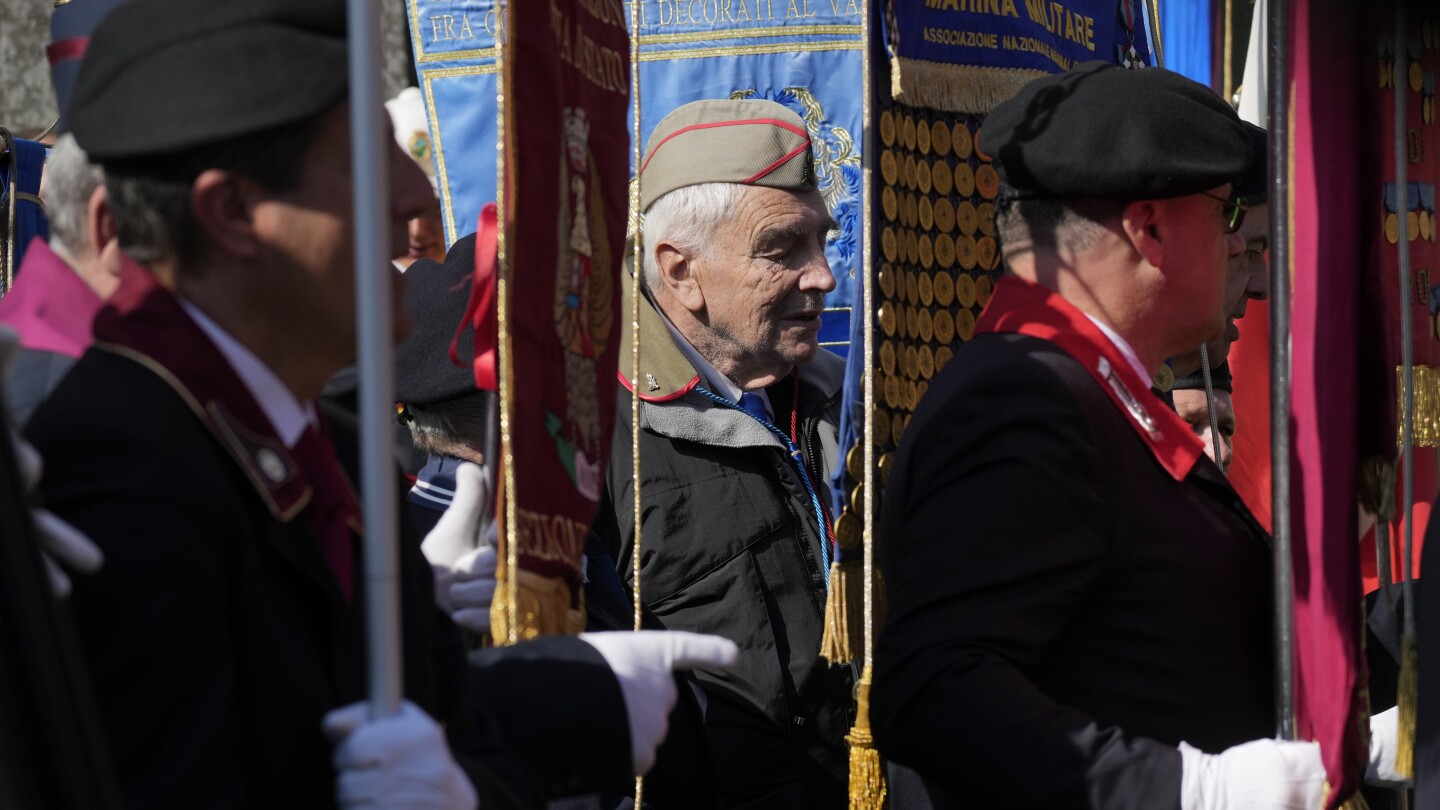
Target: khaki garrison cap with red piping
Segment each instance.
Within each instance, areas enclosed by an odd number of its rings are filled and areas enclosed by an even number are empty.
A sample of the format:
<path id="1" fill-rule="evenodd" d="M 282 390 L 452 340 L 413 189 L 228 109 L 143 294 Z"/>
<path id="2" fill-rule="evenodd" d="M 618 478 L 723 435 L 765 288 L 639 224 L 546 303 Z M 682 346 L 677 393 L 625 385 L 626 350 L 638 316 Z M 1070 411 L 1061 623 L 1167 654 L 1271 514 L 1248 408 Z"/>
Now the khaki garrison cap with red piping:
<path id="1" fill-rule="evenodd" d="M 645 211 L 664 194 L 691 185 L 719 182 L 763 186 L 802 192 L 817 188 L 809 135 L 803 120 L 793 111 L 776 102 L 757 99 L 697 100 L 682 106 L 664 117 L 651 134 L 641 166 L 641 210 Z"/>

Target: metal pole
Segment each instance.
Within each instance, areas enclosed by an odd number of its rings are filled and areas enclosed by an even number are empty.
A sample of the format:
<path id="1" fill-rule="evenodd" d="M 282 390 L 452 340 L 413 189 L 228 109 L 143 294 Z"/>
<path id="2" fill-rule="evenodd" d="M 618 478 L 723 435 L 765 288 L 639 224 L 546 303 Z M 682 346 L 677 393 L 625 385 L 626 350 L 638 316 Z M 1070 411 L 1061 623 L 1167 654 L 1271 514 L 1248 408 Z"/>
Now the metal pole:
<path id="1" fill-rule="evenodd" d="M 1415 404 L 1409 237 L 1406 216 L 1408 209 L 1408 158 L 1405 146 L 1406 121 L 1405 110 L 1406 73 L 1404 69 L 1405 57 L 1406 0 L 1395 0 L 1396 57 L 1393 84 L 1395 138 L 1394 142 L 1396 201 L 1398 226 L 1397 255 L 1399 282 L 1404 409 L 1403 414 L 1401 459 L 1402 473 L 1402 498 L 1400 515 L 1403 522 L 1402 549 L 1403 634 L 1413 636 L 1416 630 L 1412 586 L 1413 527 L 1414 483 L 1413 435 Z"/>
<path id="2" fill-rule="evenodd" d="M 378 0 L 347 0 L 347 21 L 354 206 L 354 252 L 356 282 L 361 486 L 363 502 L 365 606 L 370 715 L 373 719 L 397 714 L 402 693 L 396 494 L 393 449 L 393 324 L 391 301 L 390 227 L 387 218 L 390 196 L 382 102 Z"/>
<path id="3" fill-rule="evenodd" d="M 1277 738 L 1294 740 L 1294 629 L 1290 505 L 1290 271 L 1288 161 L 1289 128 L 1288 123 L 1288 0 L 1269 0 L 1267 40 L 1269 158 L 1271 169 L 1269 198 L 1270 208 L 1271 294 L 1270 298 L 1272 477 L 1274 620 L 1276 651 L 1276 710 Z"/>

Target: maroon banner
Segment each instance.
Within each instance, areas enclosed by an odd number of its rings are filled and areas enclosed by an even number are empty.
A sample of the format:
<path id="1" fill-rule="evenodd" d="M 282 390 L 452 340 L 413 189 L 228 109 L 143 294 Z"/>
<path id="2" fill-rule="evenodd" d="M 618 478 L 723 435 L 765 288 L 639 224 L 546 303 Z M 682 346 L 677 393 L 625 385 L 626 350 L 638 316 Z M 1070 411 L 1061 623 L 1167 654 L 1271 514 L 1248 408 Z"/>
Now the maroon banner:
<path id="1" fill-rule="evenodd" d="M 629 143 L 629 42 L 621 0 L 527 0 L 509 3 L 504 72 L 507 156 L 505 210 L 510 285 L 507 318 L 512 356 L 510 426 L 521 589 L 539 587 L 540 610 L 568 596 L 572 622 L 565 626 L 553 616 L 526 617 L 536 611 L 522 593 L 519 617 L 521 636 L 582 630 L 573 620 L 579 600 L 584 544 L 602 492 L 615 415 L 621 267 L 628 219 Z"/>

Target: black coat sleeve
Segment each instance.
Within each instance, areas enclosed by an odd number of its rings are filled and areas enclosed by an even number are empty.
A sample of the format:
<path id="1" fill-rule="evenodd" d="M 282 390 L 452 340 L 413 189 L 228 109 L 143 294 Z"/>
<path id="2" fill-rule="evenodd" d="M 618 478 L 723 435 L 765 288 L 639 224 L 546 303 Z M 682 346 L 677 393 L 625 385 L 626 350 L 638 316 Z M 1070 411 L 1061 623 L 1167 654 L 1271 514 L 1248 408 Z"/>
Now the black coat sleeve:
<path id="1" fill-rule="evenodd" d="M 878 643 L 872 707 L 876 740 L 883 754 L 918 771 L 940 793 L 986 807 L 1164 808 L 1178 806 L 1181 765 L 1177 749 L 1100 724 L 1079 710 L 1058 703 L 1036 686 L 1030 675 L 1099 578 L 1106 544 L 1103 450 L 1092 443 L 1081 406 L 1059 375 L 1069 371 L 1024 355 L 1005 368 L 939 377 L 907 433 L 887 488 L 880 538 L 889 614 Z"/>

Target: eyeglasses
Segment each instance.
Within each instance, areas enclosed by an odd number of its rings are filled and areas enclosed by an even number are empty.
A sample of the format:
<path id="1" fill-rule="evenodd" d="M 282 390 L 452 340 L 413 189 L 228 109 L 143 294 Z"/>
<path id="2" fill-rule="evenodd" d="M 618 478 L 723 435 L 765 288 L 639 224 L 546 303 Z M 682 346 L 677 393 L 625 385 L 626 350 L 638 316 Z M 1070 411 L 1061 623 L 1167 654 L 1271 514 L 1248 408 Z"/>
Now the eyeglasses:
<path id="1" fill-rule="evenodd" d="M 1199 192 L 1204 196 L 1222 202 L 1221 216 L 1225 224 L 1224 229 L 1224 234 L 1234 234 L 1239 230 L 1245 218 L 1248 208 L 1243 198 L 1225 198 L 1205 192 Z"/>

